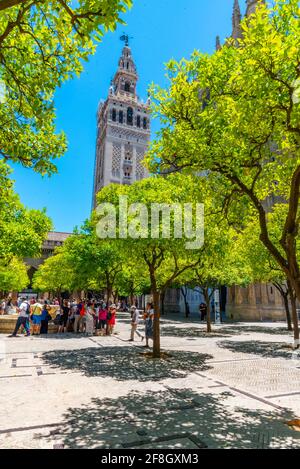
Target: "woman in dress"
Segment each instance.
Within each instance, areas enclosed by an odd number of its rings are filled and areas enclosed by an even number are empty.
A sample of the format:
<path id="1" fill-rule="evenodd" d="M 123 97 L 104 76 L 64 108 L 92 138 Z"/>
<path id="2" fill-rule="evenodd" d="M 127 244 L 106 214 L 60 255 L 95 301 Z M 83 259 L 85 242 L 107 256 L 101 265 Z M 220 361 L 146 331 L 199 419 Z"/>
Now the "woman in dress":
<path id="1" fill-rule="evenodd" d="M 107 321 L 108 335 L 112 335 L 113 333 L 116 322 L 116 305 L 114 304 L 112 304 L 109 309 L 109 311 L 107 317 Z"/>
<path id="2" fill-rule="evenodd" d="M 94 329 L 94 317 L 95 313 L 93 308 L 93 304 L 90 302 L 88 302 L 86 310 L 85 320 L 86 326 L 86 335 L 91 336 L 93 335 Z"/>
<path id="3" fill-rule="evenodd" d="M 146 307 L 145 316 L 144 314 L 145 326 L 145 335 L 146 343 L 145 347 L 149 349 L 149 339 L 153 340 L 153 327 L 154 315 L 154 311 L 153 304 L 149 303 L 148 303 Z"/>

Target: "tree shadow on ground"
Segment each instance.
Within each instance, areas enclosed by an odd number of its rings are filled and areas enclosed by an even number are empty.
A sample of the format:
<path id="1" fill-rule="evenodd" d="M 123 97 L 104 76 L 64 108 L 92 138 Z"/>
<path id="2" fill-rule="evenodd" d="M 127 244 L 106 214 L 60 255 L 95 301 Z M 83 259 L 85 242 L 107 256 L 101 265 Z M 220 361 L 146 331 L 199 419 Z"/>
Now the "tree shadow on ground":
<path id="1" fill-rule="evenodd" d="M 168 326 L 162 325 L 161 332 L 161 336 L 188 338 L 190 337 L 197 338 L 219 338 L 238 335 L 249 335 L 254 333 L 258 333 L 272 335 L 284 335 L 292 337 L 292 333 L 285 328 L 272 328 L 257 326 L 217 326 L 217 328 L 213 326 L 213 330 L 212 333 L 207 333 L 204 325 L 202 328 L 190 327 L 179 327 L 166 325 Z"/>
<path id="2" fill-rule="evenodd" d="M 194 371 L 205 371 L 211 368 L 205 362 L 213 358 L 211 355 L 181 351 L 173 351 L 169 353 L 170 358 L 157 360 L 145 358 L 145 355 L 136 348 L 123 346 L 125 347 L 118 347 L 86 348 L 84 350 L 58 351 L 45 352 L 41 357 L 46 364 L 53 367 L 80 372 L 88 376 L 93 376 L 110 377 L 120 381 L 125 381 L 132 380 L 145 382 L 153 380 L 157 381 L 167 378 L 181 378 Z"/>
<path id="3" fill-rule="evenodd" d="M 83 333 L 79 333 L 77 334 L 70 332 L 67 333 L 54 333 L 42 334 L 38 336 L 38 337 L 42 339 L 61 340 L 80 339 L 85 339 L 89 337 Z"/>
<path id="4" fill-rule="evenodd" d="M 291 355 L 293 350 L 283 343 L 255 341 L 242 341 L 238 342 L 228 341 L 217 342 L 218 347 L 224 348 L 232 352 L 258 355 L 262 357 L 269 358 L 282 358 L 291 359 Z"/>
<path id="5" fill-rule="evenodd" d="M 273 335 L 292 335 L 292 332 L 287 330 L 287 328 L 281 327 L 274 327 L 252 326 L 234 326 L 236 327 L 228 326 L 223 327 L 219 330 L 223 333 L 241 334 L 246 333 L 246 334 L 255 333 L 259 333 Z"/>
<path id="6" fill-rule="evenodd" d="M 181 328 L 174 326 L 173 327 L 169 326 L 162 326 L 161 331 L 161 336 L 177 337 L 186 338 L 192 337 L 197 338 L 220 338 L 234 335 L 236 333 L 231 330 L 226 332 L 223 328 L 216 331 L 209 333 L 204 329 L 196 328 Z"/>
<path id="7" fill-rule="evenodd" d="M 226 400 L 233 397 L 231 393 L 212 394 L 198 393 L 190 389 L 168 389 L 157 392 L 149 391 L 142 393 L 136 391 L 116 399 L 98 398 L 91 401 L 86 407 L 70 408 L 64 416 L 64 421 L 55 434 L 66 447 L 75 449 L 84 448 L 92 449 L 143 448 L 186 449 L 213 448 L 300 448 L 300 434 L 290 429 L 284 423 L 294 417 L 288 412 L 277 410 L 252 410 L 240 407 L 232 409 L 226 406 Z"/>

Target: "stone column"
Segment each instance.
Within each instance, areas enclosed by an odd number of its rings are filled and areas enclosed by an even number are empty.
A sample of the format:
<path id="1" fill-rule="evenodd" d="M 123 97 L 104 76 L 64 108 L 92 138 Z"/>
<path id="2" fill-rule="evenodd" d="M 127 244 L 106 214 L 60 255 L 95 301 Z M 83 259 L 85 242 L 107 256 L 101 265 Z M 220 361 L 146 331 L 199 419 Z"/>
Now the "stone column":
<path id="1" fill-rule="evenodd" d="M 277 289 L 277 288 L 273 287 L 275 288 L 274 296 L 275 294 L 275 306 L 281 308 L 283 307 L 283 299 L 281 295 Z"/>
<path id="2" fill-rule="evenodd" d="M 237 286 L 234 288 L 236 289 L 235 302 L 236 305 L 240 305 L 243 304 L 243 296 L 241 291 L 241 287 Z"/>
<path id="3" fill-rule="evenodd" d="M 248 300 L 250 305 L 252 305 L 256 306 L 256 298 L 255 285 L 253 284 L 248 287 Z"/>
<path id="4" fill-rule="evenodd" d="M 267 289 L 267 284 L 261 284 L 261 291 L 262 305 L 269 305 L 269 299 Z"/>

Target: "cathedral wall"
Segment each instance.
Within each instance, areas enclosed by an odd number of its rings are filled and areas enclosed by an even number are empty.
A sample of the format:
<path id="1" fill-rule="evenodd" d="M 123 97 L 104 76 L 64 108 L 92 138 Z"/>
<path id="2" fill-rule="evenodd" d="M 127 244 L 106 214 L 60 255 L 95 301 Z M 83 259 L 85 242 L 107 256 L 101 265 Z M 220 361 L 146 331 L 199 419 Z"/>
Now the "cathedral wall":
<path id="1" fill-rule="evenodd" d="M 226 317 L 235 320 L 258 321 L 265 321 L 269 320 L 274 321 L 286 320 L 286 315 L 282 298 L 277 289 L 272 284 L 255 284 L 245 288 L 237 286 L 228 288 L 226 311 Z"/>

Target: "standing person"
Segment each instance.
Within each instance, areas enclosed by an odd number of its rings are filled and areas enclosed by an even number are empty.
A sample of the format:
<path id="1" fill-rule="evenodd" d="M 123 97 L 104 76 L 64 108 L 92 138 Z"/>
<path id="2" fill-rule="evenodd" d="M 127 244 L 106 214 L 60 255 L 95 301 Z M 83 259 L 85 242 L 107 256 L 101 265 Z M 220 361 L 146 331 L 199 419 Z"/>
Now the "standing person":
<path id="1" fill-rule="evenodd" d="M 68 331 L 73 332 L 74 330 L 75 317 L 77 308 L 76 300 L 75 302 L 74 298 L 70 304 L 70 309 L 69 322 L 67 328 Z"/>
<path id="2" fill-rule="evenodd" d="M 2 301 L 1 299 L 0 306 L 0 315 L 4 315 L 5 314 L 6 304 L 5 299 L 3 299 Z"/>
<path id="3" fill-rule="evenodd" d="M 90 302 L 87 303 L 85 318 L 86 328 L 86 334 L 89 336 L 93 335 L 94 329 L 94 318 L 95 314 L 93 306 L 94 305 Z"/>
<path id="4" fill-rule="evenodd" d="M 50 314 L 49 313 L 49 309 L 47 301 L 45 301 L 42 312 L 41 317 L 41 325 L 40 334 L 48 334 L 48 324 L 51 319 L 52 321 L 52 318 Z"/>
<path id="5" fill-rule="evenodd" d="M 207 316 L 207 307 L 205 303 L 201 303 L 199 307 L 200 317 L 201 321 L 205 321 L 205 320 Z"/>
<path id="6" fill-rule="evenodd" d="M 19 310 L 19 314 L 14 331 L 10 337 L 16 337 L 19 329 L 22 325 L 26 331 L 26 337 L 30 336 L 30 328 L 28 323 L 28 319 L 30 314 L 30 306 L 28 302 L 24 297 L 23 300 L 18 309 Z"/>
<path id="7" fill-rule="evenodd" d="M 113 304 L 109 307 L 109 311 L 107 317 L 107 329 L 108 335 L 112 335 L 113 333 L 116 322 L 116 306 L 117 305 Z"/>
<path id="8" fill-rule="evenodd" d="M 137 329 L 139 322 L 139 310 L 135 307 L 137 306 L 132 306 L 131 309 L 132 314 L 131 317 L 131 336 L 129 341 L 132 342 L 134 342 L 134 335 L 136 334 L 140 337 L 143 342 L 144 338 L 144 337 Z"/>
<path id="9" fill-rule="evenodd" d="M 152 303 L 148 303 L 146 309 L 145 316 L 144 314 L 145 324 L 145 331 L 146 343 L 145 347 L 149 348 L 149 339 L 153 340 L 153 327 L 154 313 L 154 309 Z"/>
<path id="10" fill-rule="evenodd" d="M 85 332 L 86 330 L 86 316 L 87 306 L 87 302 L 85 299 L 82 303 L 82 307 L 80 312 L 81 320 L 81 332 Z"/>
<path id="11" fill-rule="evenodd" d="M 101 303 L 103 304 L 99 307 L 98 318 L 98 328 L 100 335 L 104 336 L 106 334 L 107 324 L 107 320 L 108 312 L 106 308 L 106 304 L 105 303 Z"/>
<path id="12" fill-rule="evenodd" d="M 11 311 L 11 310 L 13 306 L 12 302 L 12 298 L 10 297 L 8 297 L 5 308 L 5 314 L 12 314 Z"/>
<path id="13" fill-rule="evenodd" d="M 70 308 L 68 305 L 68 301 L 67 300 L 63 300 L 63 305 L 61 309 L 61 313 L 59 321 L 59 324 L 58 333 L 65 333 L 67 329 L 67 323 L 69 318 Z"/>
<path id="14" fill-rule="evenodd" d="M 32 335 L 40 335 L 41 322 L 43 306 L 38 302 L 37 302 L 30 306 L 31 318 L 30 316 L 33 326 L 33 330 Z"/>
<path id="15" fill-rule="evenodd" d="M 82 322 L 81 311 L 83 307 L 83 303 L 81 300 L 77 305 L 75 315 L 74 328 L 74 332 L 76 333 L 81 332 L 82 328 Z"/>

